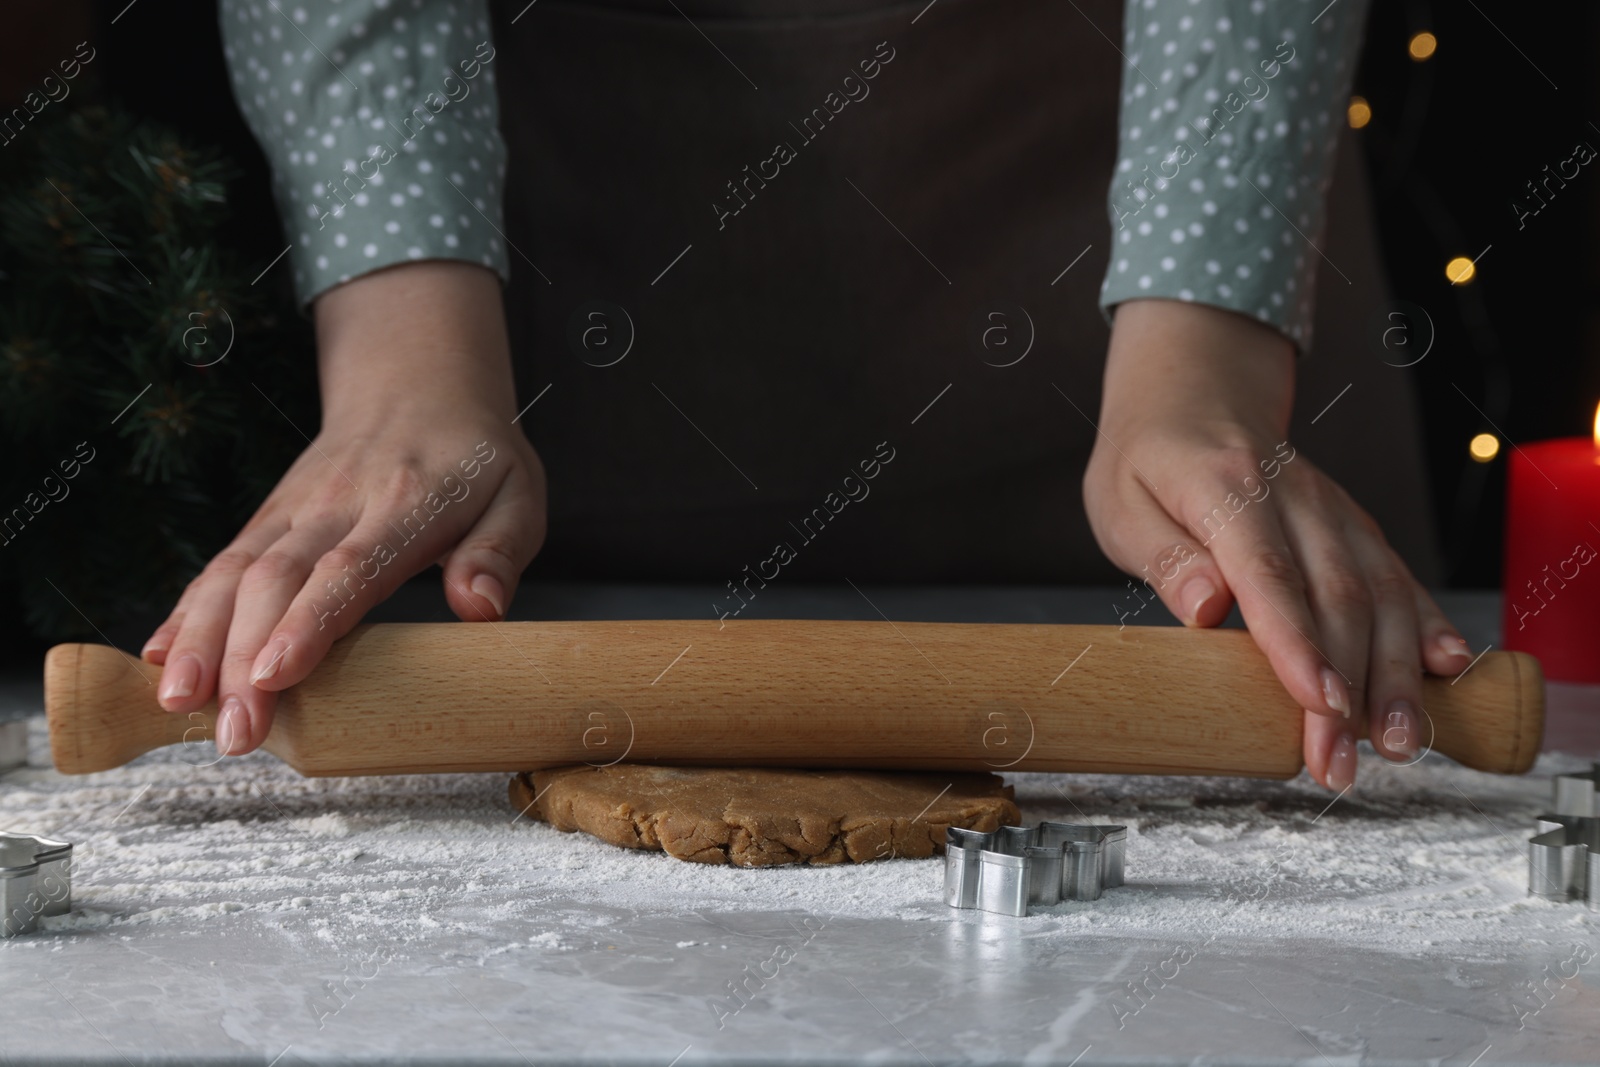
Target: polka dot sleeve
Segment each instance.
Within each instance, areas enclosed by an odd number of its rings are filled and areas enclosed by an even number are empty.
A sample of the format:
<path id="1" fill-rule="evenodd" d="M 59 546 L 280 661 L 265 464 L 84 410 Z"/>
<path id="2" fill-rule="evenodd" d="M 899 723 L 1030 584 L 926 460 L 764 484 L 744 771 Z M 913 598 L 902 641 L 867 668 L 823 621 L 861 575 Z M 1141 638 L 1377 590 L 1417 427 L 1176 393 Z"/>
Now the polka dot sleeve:
<path id="1" fill-rule="evenodd" d="M 334 285 L 380 267 L 417 259 L 452 259 L 478 263 L 509 275 L 500 214 L 506 154 L 498 129 L 494 58 L 485 0 L 220 0 L 220 18 L 225 54 L 238 104 L 272 166 L 274 191 L 288 242 L 296 291 L 303 306 Z"/>
<path id="2" fill-rule="evenodd" d="M 1156 297 L 1204 303 L 1248 314 L 1282 331 L 1304 352 L 1310 341 L 1313 287 L 1320 268 L 1337 284 L 1344 284 L 1321 256 L 1326 197 L 1368 0 L 1128 0 L 1126 9 L 1119 153 L 1109 193 L 1113 248 L 1100 299 L 1105 312 L 1124 299 Z"/>

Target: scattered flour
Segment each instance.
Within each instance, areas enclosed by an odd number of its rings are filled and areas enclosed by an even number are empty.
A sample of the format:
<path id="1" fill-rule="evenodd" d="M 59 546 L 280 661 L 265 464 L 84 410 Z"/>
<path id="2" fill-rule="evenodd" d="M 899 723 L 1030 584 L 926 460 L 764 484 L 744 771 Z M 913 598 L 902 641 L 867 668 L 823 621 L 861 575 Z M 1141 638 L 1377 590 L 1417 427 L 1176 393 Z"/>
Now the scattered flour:
<path id="1" fill-rule="evenodd" d="M 479 939 L 486 954 L 507 951 L 506 928 L 546 929 L 518 940 L 527 949 L 564 952 L 602 941 L 606 928 L 635 914 L 802 910 L 813 914 L 949 922 L 957 915 L 942 904 L 942 860 L 895 860 L 858 865 L 751 870 L 687 864 L 659 854 L 625 850 L 517 817 L 506 801 L 506 774 L 306 779 L 266 754 L 192 767 L 181 750 L 161 750 L 115 771 L 68 779 L 49 769 L 43 719 L 33 722 L 33 766 L 0 779 L 0 828 L 64 837 L 78 844 L 73 914 L 43 921 L 56 933 L 155 924 L 181 929 L 233 920 L 241 912 L 340 942 L 371 935 L 393 942 Z M 1433 755 L 1413 767 L 1391 767 L 1367 751 L 1357 790 L 1336 801 L 1304 776 L 1294 781 L 1023 774 L 1012 776 L 1025 817 L 1127 824 L 1127 885 L 1093 903 L 1064 903 L 1023 920 L 1041 935 L 1087 933 L 1162 939 L 1293 936 L 1380 950 L 1491 959 L 1515 942 L 1562 944 L 1600 924 L 1595 912 L 1526 896 L 1526 837 L 1549 795 L 1549 774 L 1587 766 L 1575 758 L 1547 754 L 1524 779 L 1478 774 Z M 50 940 L 18 939 L 8 945 L 26 950 Z M 681 940 L 678 950 L 709 943 Z"/>

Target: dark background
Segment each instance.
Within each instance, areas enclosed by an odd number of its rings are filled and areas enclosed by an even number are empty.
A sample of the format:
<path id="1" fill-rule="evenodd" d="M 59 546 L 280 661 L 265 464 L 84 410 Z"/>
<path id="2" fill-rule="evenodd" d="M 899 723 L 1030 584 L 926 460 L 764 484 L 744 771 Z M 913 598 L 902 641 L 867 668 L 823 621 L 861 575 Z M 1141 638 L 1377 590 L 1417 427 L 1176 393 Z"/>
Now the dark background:
<path id="1" fill-rule="evenodd" d="M 1510 203 L 1529 181 L 1571 156 L 1579 140 L 1600 149 L 1594 55 L 1599 10 L 1593 5 L 1534 5 L 1503 3 L 1409 3 L 1374 3 L 1364 56 L 1353 91 L 1370 101 L 1374 118 L 1362 132 L 1378 209 L 1380 235 L 1394 295 L 1426 308 L 1439 330 L 1435 349 L 1416 369 L 1431 481 L 1448 585 L 1493 588 L 1499 580 L 1506 445 L 1490 465 L 1471 461 L 1466 444 L 1478 432 L 1494 432 L 1461 391 L 1513 442 L 1589 434 L 1600 393 L 1594 262 L 1581 251 L 1593 248 L 1600 183 L 1586 168 L 1520 229 Z M 1478 257 L 1487 246 L 1471 284 L 1451 285 L 1443 267 L 1454 256 Z M 1432 31 L 1441 41 L 1433 59 L 1415 63 L 1406 50 L 1412 33 Z"/>
<path id="2" fill-rule="evenodd" d="M 1476 432 L 1496 432 L 1513 442 L 1588 434 L 1600 394 L 1595 256 L 1579 253 L 1595 246 L 1600 160 L 1586 168 L 1520 229 L 1511 204 L 1527 182 L 1571 155 L 1579 140 L 1600 148 L 1594 52 L 1600 7 L 1493 2 L 1374 2 L 1354 91 L 1371 103 L 1373 119 L 1361 132 L 1379 212 L 1380 234 L 1394 296 L 1426 309 L 1438 333 L 1428 357 L 1405 373 L 1415 374 L 1447 584 L 1455 588 L 1498 585 L 1506 452 L 1487 464 L 1471 460 L 1466 444 Z M 0 46 L 0 102 L 7 110 L 80 40 L 88 39 L 99 53 L 92 67 L 107 98 L 229 153 L 245 172 L 230 191 L 238 216 L 225 240 L 250 260 L 268 262 L 282 247 L 263 158 L 234 106 L 220 45 L 214 0 L 11 0 Z M 1457 255 L 1479 257 L 1477 277 L 1467 285 L 1451 285 L 1443 268 Z M 1423 29 L 1439 37 L 1438 52 L 1422 63 L 1408 56 L 1408 40 Z M 6 645 L 30 660 L 43 649 L 8 622 Z"/>

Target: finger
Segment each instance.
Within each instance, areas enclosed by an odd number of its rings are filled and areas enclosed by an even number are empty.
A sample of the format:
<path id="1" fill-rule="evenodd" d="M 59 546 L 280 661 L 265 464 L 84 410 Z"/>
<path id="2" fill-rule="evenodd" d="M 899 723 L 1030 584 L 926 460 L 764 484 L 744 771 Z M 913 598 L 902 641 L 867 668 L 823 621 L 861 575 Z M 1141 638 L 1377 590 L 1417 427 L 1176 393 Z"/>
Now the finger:
<path id="1" fill-rule="evenodd" d="M 1308 712 L 1304 716 L 1303 754 L 1307 770 L 1320 784 L 1335 792 L 1342 792 L 1352 787 L 1355 781 L 1358 758 L 1356 743 L 1357 732 L 1349 720 Z"/>
<path id="2" fill-rule="evenodd" d="M 140 654 L 141 659 L 152 664 L 163 665 L 166 661 L 168 651 L 181 627 L 183 612 L 176 606 L 168 618 L 155 630 L 142 648 Z"/>
<path id="3" fill-rule="evenodd" d="M 349 535 L 320 556 L 265 641 L 250 670 L 255 688 L 275 692 L 301 682 L 324 657 L 333 642 L 351 631 L 371 608 L 386 599 L 405 579 L 425 568 L 438 552 L 445 533 L 434 524 L 407 540 L 382 516 L 395 510 L 386 509 L 363 515 Z M 267 673 L 267 669 L 275 661 L 278 667 Z"/>
<path id="4" fill-rule="evenodd" d="M 193 593 L 197 583 L 192 581 L 180 595 L 168 617 L 152 634 L 141 650 L 141 659 L 157 665 L 164 665 L 168 658 L 171 645 L 180 631 L 187 609 L 193 598 Z"/>
<path id="5" fill-rule="evenodd" d="M 1366 686 L 1371 645 L 1374 598 L 1367 573 L 1351 547 L 1351 531 L 1326 497 L 1311 506 L 1298 507 L 1287 513 L 1283 524 L 1307 582 L 1307 598 L 1320 635 L 1319 650 L 1347 687 L 1351 724 L 1358 725 L 1367 711 Z"/>
<path id="6" fill-rule="evenodd" d="M 247 526 L 229 546 L 210 561 L 188 587 L 179 603 L 183 606 L 182 620 L 166 654 L 157 694 L 158 702 L 167 711 L 188 712 L 204 707 L 213 694 L 233 610 L 238 581 L 247 567 L 288 527 L 286 522 L 273 519 Z"/>
<path id="7" fill-rule="evenodd" d="M 1353 784 L 1356 765 L 1354 739 L 1366 735 L 1368 665 L 1372 646 L 1374 601 L 1367 574 L 1350 546 L 1351 530 L 1342 520 L 1333 497 L 1320 492 L 1312 505 L 1295 508 L 1286 518 L 1285 525 L 1308 582 L 1308 599 L 1321 636 L 1320 650 L 1347 686 L 1350 713 L 1339 729 L 1308 732 L 1304 740 L 1307 765 L 1324 767 L 1322 781 L 1327 787 L 1340 790 Z"/>
<path id="8" fill-rule="evenodd" d="M 1117 507 L 1097 510 L 1104 516 L 1096 524 L 1095 533 L 1110 560 L 1156 593 L 1170 612 L 1187 626 L 1211 627 L 1220 624 L 1227 616 L 1232 604 L 1226 581 L 1211 554 L 1186 533 L 1141 483 L 1124 484 Z"/>
<path id="9" fill-rule="evenodd" d="M 349 518 L 331 515 L 294 525 L 284 536 L 266 549 L 242 574 L 235 597 L 234 610 L 219 671 L 218 688 L 219 712 L 216 733 L 218 751 L 225 755 L 241 755 L 257 747 L 268 736 L 277 694 L 251 685 L 258 656 L 271 633 L 305 583 L 316 561 L 348 531 Z"/>
<path id="10" fill-rule="evenodd" d="M 1322 653 L 1320 629 L 1308 603 L 1306 578 L 1290 546 L 1276 507 L 1253 505 L 1241 511 L 1209 537 L 1208 545 L 1251 633 L 1288 692 L 1306 711 L 1339 719 L 1348 718 L 1350 701 L 1347 683 Z M 1211 512 L 1185 511 L 1191 528 L 1211 530 L 1206 521 L 1217 522 L 1215 508 Z"/>
<path id="11" fill-rule="evenodd" d="M 158 665 L 164 665 L 171 657 L 171 647 L 182 628 L 190 605 L 198 594 L 211 584 L 212 574 L 203 581 L 198 576 L 186 586 L 166 620 L 154 631 L 141 650 L 141 659 Z M 288 528 L 288 521 L 276 519 L 277 508 L 273 507 L 274 501 L 280 496 L 281 488 L 274 491 L 242 530 L 232 546 L 263 546 Z M 250 559 L 243 562 L 246 567 L 254 559 Z"/>
<path id="12" fill-rule="evenodd" d="M 1455 676 L 1472 663 L 1472 654 L 1468 645 L 1431 596 L 1420 584 L 1415 583 L 1415 600 L 1419 623 L 1420 647 L 1423 663 L 1431 673 L 1444 676 Z"/>
<path id="13" fill-rule="evenodd" d="M 545 537 L 545 515 L 528 475 L 519 468 L 512 471 L 496 491 L 483 515 L 442 562 L 446 600 L 462 621 L 493 621 L 505 618 L 513 594 L 522 573 L 542 545 Z"/>
<path id="14" fill-rule="evenodd" d="M 1421 663 L 1415 583 L 1404 565 L 1386 544 L 1361 538 L 1354 548 L 1368 579 L 1373 598 L 1373 618 L 1368 680 L 1366 689 L 1370 737 L 1375 749 L 1388 759 L 1403 762 L 1415 759 L 1428 737 L 1421 710 Z"/>

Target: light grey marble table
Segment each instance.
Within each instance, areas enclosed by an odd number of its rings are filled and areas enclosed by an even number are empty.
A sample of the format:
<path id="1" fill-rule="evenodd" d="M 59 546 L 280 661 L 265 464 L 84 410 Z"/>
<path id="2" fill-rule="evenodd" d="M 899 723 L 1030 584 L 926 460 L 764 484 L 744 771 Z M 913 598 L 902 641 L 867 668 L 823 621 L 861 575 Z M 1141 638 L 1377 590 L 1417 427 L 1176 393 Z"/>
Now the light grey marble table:
<path id="1" fill-rule="evenodd" d="M 32 819 L 81 843 L 75 913 L 0 946 L 0 1062 L 124 1063 L 693 1064 L 711 1063 L 1303 1064 L 1571 1064 L 1600 1062 L 1600 959 L 1547 986 L 1547 1004 L 1525 993 L 1583 946 L 1600 955 L 1600 917 L 1580 907 L 1525 902 L 1519 880 L 1529 818 L 1548 793 L 1548 778 L 1453 777 L 1435 761 L 1409 777 L 1374 766 L 1371 791 L 1319 822 L 1328 798 L 1309 782 L 1020 776 L 1019 799 L 1028 818 L 1081 816 L 1132 821 L 1128 884 L 1104 910 L 1078 903 L 1019 920 L 949 910 L 939 901 L 937 861 L 903 861 L 815 871 L 816 894 L 777 908 L 740 905 L 742 873 L 628 852 L 620 866 L 595 842 L 510 820 L 500 775 L 304 781 L 264 754 L 213 766 L 170 749 L 108 773 L 67 780 L 49 769 L 45 735 L 32 720 L 32 765 L 0 778 L 0 829 Z M 867 588 L 874 606 L 896 620 L 1114 622 L 1115 590 Z M 703 617 L 710 609 L 705 589 L 552 586 L 520 593 L 520 618 Z M 766 617 L 879 618 L 855 590 L 775 589 L 755 606 Z M 1301 854 L 1276 874 L 1256 928 L 1251 905 L 1224 900 L 1228 870 L 1250 868 L 1263 845 L 1252 837 L 1298 841 Z M 1563 694 L 1566 734 L 1576 748 L 1600 738 L 1600 698 L 1575 688 Z M 1477 648 L 1496 638 L 1495 598 L 1462 594 L 1445 600 Z M 718 1014 L 729 984 L 786 947 L 792 957 L 734 1013 Z M 1395 922 L 1390 944 L 1341 937 L 1339 924 L 1370 905 Z M 1322 832 L 1330 843 L 1371 834 L 1374 854 L 1347 870 L 1317 862 Z M 414 588 L 382 611 L 387 620 L 444 617 L 432 588 Z M 587 862 L 618 877 L 590 894 L 556 889 Z M 904 899 L 880 915 L 845 905 L 855 884 Z M 1323 920 L 1290 934 L 1271 926 L 1273 901 Z M 33 679 L 0 688 L 4 707 L 38 708 Z M 1249 813 L 1263 832 L 1227 839 L 1230 816 Z M 1129 983 L 1170 971 L 1141 1001 L 1129 1000 Z"/>

